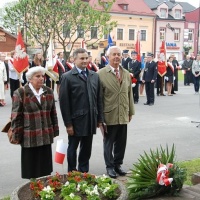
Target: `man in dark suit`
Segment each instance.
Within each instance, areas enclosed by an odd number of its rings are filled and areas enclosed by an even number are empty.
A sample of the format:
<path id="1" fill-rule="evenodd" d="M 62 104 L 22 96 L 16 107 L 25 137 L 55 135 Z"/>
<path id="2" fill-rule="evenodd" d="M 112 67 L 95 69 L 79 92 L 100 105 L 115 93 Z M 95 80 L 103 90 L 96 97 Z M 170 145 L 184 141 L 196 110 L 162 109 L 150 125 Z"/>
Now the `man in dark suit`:
<path id="1" fill-rule="evenodd" d="M 171 94 L 176 94 L 175 91 L 178 91 L 178 70 L 182 68 L 180 67 L 178 61 L 176 59 L 175 55 L 173 54 L 170 56 L 173 57 L 173 61 L 172 62 L 173 66 L 175 66 L 174 71 L 174 75 L 175 79 L 173 84 L 172 87 Z"/>
<path id="2" fill-rule="evenodd" d="M 150 106 L 154 105 L 155 96 L 154 93 L 154 85 L 156 80 L 157 74 L 157 65 L 153 60 L 153 54 L 149 53 L 147 55 L 147 61 L 144 72 L 142 82 L 145 83 L 145 88 L 146 90 L 147 102 L 143 104 L 145 105 L 149 105 Z"/>
<path id="3" fill-rule="evenodd" d="M 60 101 L 60 107 L 63 119 L 68 135 L 68 148 L 67 153 L 68 167 L 68 171 L 77 170 L 81 172 L 89 172 L 89 160 L 91 155 L 93 135 L 96 133 L 96 128 L 102 125 L 103 120 L 102 115 L 102 105 L 100 87 L 100 82 L 98 74 L 92 71 L 87 69 L 88 59 L 88 54 L 86 50 L 81 48 L 75 50 L 73 54 L 75 66 L 71 70 L 66 73 L 62 75 L 60 89 L 59 97 Z M 80 143 L 80 149 L 78 157 L 78 168 L 77 165 L 77 149 Z"/>
<path id="4" fill-rule="evenodd" d="M 132 50 L 131 55 L 132 60 L 130 62 L 129 60 L 128 67 L 129 72 L 133 74 L 133 77 L 137 79 L 137 81 L 135 87 L 132 88 L 133 93 L 134 103 L 137 104 L 139 100 L 139 90 L 138 92 L 139 84 L 139 79 L 140 79 L 139 75 L 141 71 L 141 61 L 140 63 L 137 59 L 136 61 L 137 56 L 137 52 L 133 51 Z"/>
<path id="5" fill-rule="evenodd" d="M 131 59 L 128 54 L 129 50 L 123 50 L 122 56 L 123 55 L 122 61 L 122 65 L 127 71 L 128 69 L 128 64 L 131 60 Z"/>
<path id="6" fill-rule="evenodd" d="M 182 65 L 182 69 L 186 71 L 185 81 L 186 85 L 188 85 L 189 87 L 190 83 L 190 79 L 192 68 L 192 66 L 193 60 L 191 60 L 189 55 L 187 55 L 186 58 L 186 60 L 184 61 Z"/>

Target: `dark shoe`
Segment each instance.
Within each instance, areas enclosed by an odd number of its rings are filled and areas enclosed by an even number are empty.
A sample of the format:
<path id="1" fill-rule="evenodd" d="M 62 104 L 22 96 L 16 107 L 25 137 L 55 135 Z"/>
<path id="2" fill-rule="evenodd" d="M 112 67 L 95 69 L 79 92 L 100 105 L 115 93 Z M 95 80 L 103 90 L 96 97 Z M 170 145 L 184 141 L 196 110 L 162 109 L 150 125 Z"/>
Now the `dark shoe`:
<path id="1" fill-rule="evenodd" d="M 145 105 L 149 105 L 149 103 L 147 102 L 145 103 L 143 104 Z"/>
<path id="2" fill-rule="evenodd" d="M 174 92 L 172 93 L 170 94 L 177 94 Z"/>
<path id="3" fill-rule="evenodd" d="M 122 166 L 117 166 L 114 168 L 116 173 L 117 173 L 121 176 L 125 176 L 127 173 L 120 167 Z"/>
<path id="4" fill-rule="evenodd" d="M 157 93 L 157 97 L 158 96 L 161 94 Z"/>
<path id="5" fill-rule="evenodd" d="M 117 176 L 117 175 L 113 168 L 107 168 L 107 174 L 112 178 L 116 178 Z"/>
<path id="6" fill-rule="evenodd" d="M 134 104 L 138 104 L 138 101 L 134 101 Z"/>
<path id="7" fill-rule="evenodd" d="M 153 106 L 154 104 L 155 103 L 150 103 L 149 106 Z"/>
<path id="8" fill-rule="evenodd" d="M 167 96 L 165 94 L 161 94 L 161 96 Z"/>

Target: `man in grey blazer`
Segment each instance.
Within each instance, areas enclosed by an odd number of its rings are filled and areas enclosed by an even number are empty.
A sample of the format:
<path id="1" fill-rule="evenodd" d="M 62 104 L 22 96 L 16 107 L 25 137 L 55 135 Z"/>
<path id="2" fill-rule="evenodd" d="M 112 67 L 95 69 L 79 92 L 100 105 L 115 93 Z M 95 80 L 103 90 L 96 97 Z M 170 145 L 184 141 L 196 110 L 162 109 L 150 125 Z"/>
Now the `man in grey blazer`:
<path id="1" fill-rule="evenodd" d="M 116 178 L 117 174 L 122 176 L 126 174 L 126 173 L 121 167 L 124 158 L 126 146 L 127 136 L 127 125 L 130 121 L 132 119 L 132 115 L 134 115 L 134 106 L 132 90 L 132 85 L 130 75 L 130 73 L 120 65 L 122 52 L 117 46 L 113 46 L 108 49 L 107 53 L 109 64 L 98 72 L 100 78 L 101 84 L 103 104 L 103 110 L 104 120 L 107 126 L 107 133 L 104 134 L 104 158 L 108 175 L 113 178 Z"/>

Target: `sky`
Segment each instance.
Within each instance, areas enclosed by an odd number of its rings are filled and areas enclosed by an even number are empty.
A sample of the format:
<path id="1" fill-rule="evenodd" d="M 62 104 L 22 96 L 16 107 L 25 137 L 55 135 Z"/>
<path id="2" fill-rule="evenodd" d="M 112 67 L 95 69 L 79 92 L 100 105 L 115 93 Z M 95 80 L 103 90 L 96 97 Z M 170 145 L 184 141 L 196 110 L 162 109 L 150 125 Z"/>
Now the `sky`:
<path id="1" fill-rule="evenodd" d="M 176 2 L 187 2 L 196 7 L 199 7 L 200 3 L 200 0 L 176 0 Z M 0 7 L 3 7 L 4 4 L 8 2 L 12 2 L 14 0 L 0 0 Z"/>

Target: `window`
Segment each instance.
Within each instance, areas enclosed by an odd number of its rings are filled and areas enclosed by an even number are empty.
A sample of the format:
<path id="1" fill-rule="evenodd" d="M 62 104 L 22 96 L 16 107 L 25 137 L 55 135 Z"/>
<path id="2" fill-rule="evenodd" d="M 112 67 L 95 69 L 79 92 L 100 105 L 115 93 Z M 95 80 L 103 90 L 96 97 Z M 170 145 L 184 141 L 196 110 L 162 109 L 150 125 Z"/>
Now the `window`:
<path id="1" fill-rule="evenodd" d="M 108 39 L 108 34 L 104 34 L 104 39 Z"/>
<path id="2" fill-rule="evenodd" d="M 146 41 L 146 30 L 141 30 L 140 33 L 140 40 L 142 41 Z"/>
<path id="3" fill-rule="evenodd" d="M 161 8 L 160 11 L 160 17 L 163 18 L 167 18 L 167 9 L 165 9 Z"/>
<path id="4" fill-rule="evenodd" d="M 91 39 L 96 39 L 97 37 L 97 27 L 91 27 Z"/>
<path id="5" fill-rule="evenodd" d="M 181 10 L 176 9 L 175 12 L 175 18 L 177 19 L 181 19 Z"/>
<path id="6" fill-rule="evenodd" d="M 123 5 L 123 10 L 128 10 L 128 5 Z"/>
<path id="7" fill-rule="evenodd" d="M 133 29 L 129 29 L 129 40 L 134 40 L 135 36 L 135 30 Z"/>
<path id="8" fill-rule="evenodd" d="M 77 31 L 77 37 L 80 38 L 84 38 L 84 29 L 83 31 L 82 27 L 78 26 Z"/>
<path id="9" fill-rule="evenodd" d="M 174 41 L 179 41 L 180 39 L 180 29 L 175 28 L 174 31 Z"/>
<path id="10" fill-rule="evenodd" d="M 63 37 L 65 38 L 69 38 L 70 36 L 70 28 L 68 24 L 64 24 L 66 25 L 63 25 Z"/>
<path id="11" fill-rule="evenodd" d="M 165 28 L 160 28 L 160 40 L 165 40 L 165 32 L 166 32 Z"/>
<path id="12" fill-rule="evenodd" d="M 189 29 L 188 36 L 188 41 L 193 41 L 193 29 Z"/>
<path id="13" fill-rule="evenodd" d="M 123 29 L 118 28 L 117 31 L 117 40 L 123 40 Z"/>

